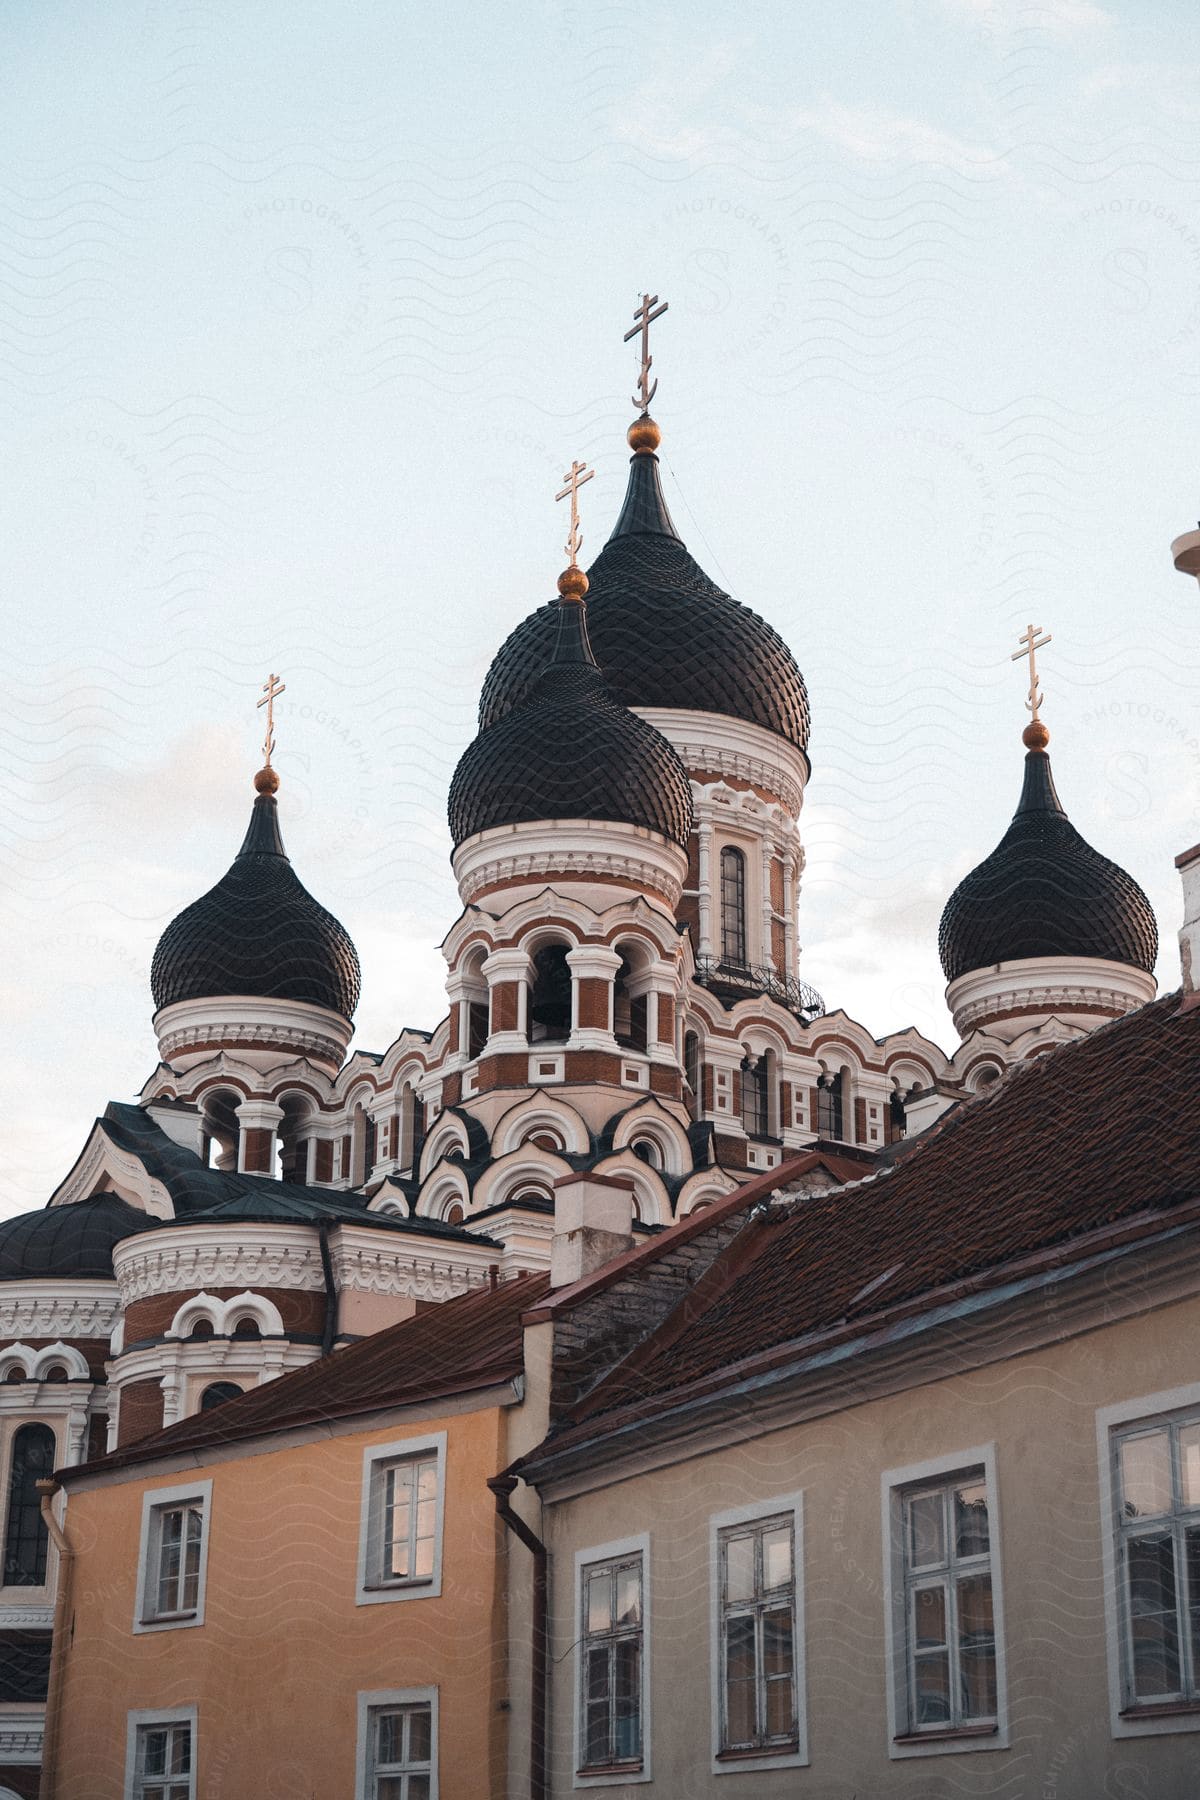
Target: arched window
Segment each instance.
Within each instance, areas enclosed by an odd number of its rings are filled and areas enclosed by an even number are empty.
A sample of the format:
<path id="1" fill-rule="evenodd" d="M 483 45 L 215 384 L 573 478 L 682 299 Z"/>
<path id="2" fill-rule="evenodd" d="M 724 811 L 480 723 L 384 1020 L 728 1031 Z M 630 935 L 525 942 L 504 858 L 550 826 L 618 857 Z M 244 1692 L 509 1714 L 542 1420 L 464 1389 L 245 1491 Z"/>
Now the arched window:
<path id="1" fill-rule="evenodd" d="M 688 1091 L 685 1096 L 691 1118 L 696 1121 L 701 1117 L 702 1108 L 700 1046 L 698 1034 L 689 1031 L 684 1038 L 684 1070 L 686 1086 Z"/>
<path id="2" fill-rule="evenodd" d="M 835 1074 L 823 1074 L 817 1082 L 817 1100 L 818 1106 L 817 1129 L 819 1138 L 840 1140 L 843 1136 L 843 1077 L 841 1072 Z"/>
<path id="3" fill-rule="evenodd" d="M 632 971 L 628 956 L 623 956 L 614 981 L 613 1022 L 614 1034 L 619 1046 L 645 1054 L 647 1047 L 647 997 L 645 992 L 633 997 L 629 990 L 629 979 Z"/>
<path id="4" fill-rule="evenodd" d="M 444 1222 L 453 1225 L 462 1225 L 464 1218 L 464 1211 L 460 1202 L 454 1201 L 448 1207 L 444 1216 Z"/>
<path id="5" fill-rule="evenodd" d="M 721 957 L 724 962 L 742 967 L 747 963 L 746 878 L 744 853 L 734 846 L 724 846 L 721 851 L 720 863 L 721 907 Z"/>
<path id="6" fill-rule="evenodd" d="M 13 1385 L 18 1385 L 23 1383 L 27 1378 L 24 1371 L 18 1366 L 14 1365 L 8 1372 L 5 1378 L 6 1384 Z"/>
<path id="7" fill-rule="evenodd" d="M 66 1383 L 69 1379 L 68 1372 L 62 1364 L 53 1364 L 42 1373 L 42 1381 L 53 1383 Z"/>
<path id="8" fill-rule="evenodd" d="M 55 1433 L 43 1424 L 27 1424 L 18 1429 L 13 1440 L 9 1481 L 3 1581 L 5 1586 L 44 1586 L 46 1577 L 48 1534 L 41 1514 L 36 1482 L 52 1476 L 56 1455 Z"/>
<path id="9" fill-rule="evenodd" d="M 212 1383 L 204 1389 L 200 1399 L 199 1410 L 205 1412 L 214 1408 L 231 1399 L 238 1397 L 243 1391 L 237 1384 L 226 1381 Z"/>
<path id="10" fill-rule="evenodd" d="M 196 1321 L 189 1333 L 189 1339 L 195 1341 L 207 1341 L 214 1338 L 214 1327 L 210 1319 L 201 1318 Z"/>
<path id="11" fill-rule="evenodd" d="M 663 1169 L 663 1155 L 660 1147 L 657 1142 L 652 1139 L 643 1137 L 632 1141 L 630 1146 L 634 1154 L 649 1167 L 659 1171 Z"/>
<path id="12" fill-rule="evenodd" d="M 742 1096 L 742 1121 L 745 1131 L 752 1136 L 766 1136 L 769 1132 L 769 1067 L 766 1053 L 754 1057 L 747 1055 L 741 1066 Z"/>
<path id="13" fill-rule="evenodd" d="M 887 1143 L 897 1142 L 906 1135 L 906 1108 L 904 1096 L 898 1088 L 893 1090 L 889 1097 L 885 1137 Z"/>
<path id="14" fill-rule="evenodd" d="M 252 1341 L 260 1340 L 262 1335 L 258 1322 L 253 1317 L 242 1317 L 237 1321 L 232 1334 L 233 1340 Z"/>
<path id="15" fill-rule="evenodd" d="M 529 1039 L 534 1043 L 566 1040 L 570 1034 L 572 1003 L 571 970 L 566 960 L 567 950 L 563 944 L 545 945 L 536 952 L 533 961 L 533 977 L 529 1005 Z"/>

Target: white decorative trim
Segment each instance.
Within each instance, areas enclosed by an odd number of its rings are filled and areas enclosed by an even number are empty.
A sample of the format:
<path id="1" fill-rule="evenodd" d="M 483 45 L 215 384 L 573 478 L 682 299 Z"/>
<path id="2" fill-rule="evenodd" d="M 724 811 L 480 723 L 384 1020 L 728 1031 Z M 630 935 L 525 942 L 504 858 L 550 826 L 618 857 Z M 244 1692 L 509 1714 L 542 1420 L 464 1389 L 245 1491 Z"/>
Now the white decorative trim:
<path id="1" fill-rule="evenodd" d="M 202 1291 L 184 1302 L 178 1310 L 164 1336 L 169 1339 L 187 1339 L 196 1324 L 203 1321 L 210 1323 L 216 1337 L 231 1336 L 238 1323 L 247 1318 L 252 1319 L 258 1326 L 263 1338 L 284 1335 L 284 1329 L 281 1315 L 277 1307 L 267 1298 L 247 1289 L 230 1298 L 224 1299 Z"/>
<path id="2" fill-rule="evenodd" d="M 64 1366 L 69 1382 L 91 1382 L 92 1378 L 86 1359 L 78 1349 L 60 1340 L 37 1349 L 18 1341 L 8 1345 L 0 1353 L 0 1382 L 4 1381 L 13 1370 L 19 1369 L 26 1381 L 39 1382 L 45 1380 L 47 1370 L 58 1365 Z"/>
<path id="3" fill-rule="evenodd" d="M 489 1266 L 496 1261 L 496 1251 L 483 1245 L 476 1254 L 460 1243 L 448 1246 L 445 1261 L 435 1251 L 419 1258 L 406 1254 L 402 1261 L 387 1244 L 351 1246 L 341 1239 L 331 1245 L 331 1259 L 338 1291 L 442 1301 L 454 1298 L 487 1284 Z"/>
<path id="4" fill-rule="evenodd" d="M 0 1717 L 0 1764 L 27 1767 L 38 1767 L 42 1763 L 45 1707 L 27 1707 L 20 1711 L 4 1712 Z M 8 1789 L 0 1789 L 0 1795 L 13 1792 Z"/>
<path id="5" fill-rule="evenodd" d="M 1158 988 L 1153 976 L 1132 966 L 1097 958 L 1071 957 L 1014 959 L 962 975 L 947 985 L 946 1000 L 961 1038 L 973 1030 L 993 1023 L 1002 1014 L 1019 1015 L 1011 1021 L 1000 1020 L 1004 1036 L 1011 1038 L 1031 1014 L 1069 1014 L 1076 1009 L 1097 1009 L 1116 1018 L 1153 1000 Z"/>
<path id="6" fill-rule="evenodd" d="M 135 1635 L 199 1627 L 203 1625 L 206 1593 L 207 1560 L 212 1508 L 212 1480 L 206 1479 L 183 1485 L 151 1490 L 143 1494 L 142 1502 L 136 1597 L 132 1629 Z M 196 1607 L 188 1615 L 147 1616 L 148 1587 L 154 1576 L 149 1566 L 150 1555 L 156 1536 L 153 1526 L 155 1512 L 162 1509 L 189 1502 L 198 1503 L 201 1510 L 201 1537 Z"/>
<path id="7" fill-rule="evenodd" d="M 107 1134 L 104 1120 L 97 1120 L 76 1163 L 49 1199 L 50 1206 L 78 1203 L 93 1197 L 102 1179 L 106 1179 L 119 1198 L 159 1219 L 172 1219 L 174 1208 L 166 1186 L 151 1177 L 138 1157 L 114 1144 Z"/>
<path id="8" fill-rule="evenodd" d="M 569 876 L 584 882 L 601 876 L 619 882 L 640 893 L 648 888 L 676 907 L 686 878 L 687 856 L 680 847 L 646 828 L 611 822 L 574 819 L 494 828 L 468 839 L 453 855 L 453 866 L 463 903 L 469 906 L 486 887 L 544 880 L 548 874 Z"/>
<path id="9" fill-rule="evenodd" d="M 64 1281 L 58 1284 L 26 1282 L 5 1283 L 0 1290 L 0 1339 L 79 1338 L 109 1339 L 118 1315 L 118 1299 L 115 1281 Z"/>
<path id="10" fill-rule="evenodd" d="M 305 1003 L 255 997 L 221 996 L 175 1003 L 156 1012 L 153 1022 L 163 1062 L 196 1061 L 196 1047 L 224 1043 L 265 1048 L 274 1052 L 282 1049 L 300 1056 L 314 1055 L 340 1068 L 353 1031 L 352 1023 L 329 1009 Z"/>
<path id="11" fill-rule="evenodd" d="M 53 1628 L 54 1607 L 50 1605 L 23 1605 L 19 1603 L 0 1603 L 0 1629 L 39 1630 Z M 7 1723 L 9 1715 L 0 1712 L 0 1725 Z M 0 1764 L 4 1761 L 4 1757 L 0 1755 Z"/>
<path id="12" fill-rule="evenodd" d="M 688 770 L 726 775 L 749 782 L 781 798 L 794 818 L 799 816 L 809 772 L 805 756 L 793 745 L 756 724 L 720 714 L 688 711 L 683 709 L 638 707 L 633 709 L 669 739 Z"/>
<path id="13" fill-rule="evenodd" d="M 216 1287 L 324 1290 L 318 1246 L 311 1228 L 275 1225 L 197 1224 L 141 1235 L 118 1246 L 114 1252 L 114 1266 L 123 1306 L 151 1295 Z"/>
<path id="14" fill-rule="evenodd" d="M 712 1752 L 712 1774 L 720 1776 L 808 1765 L 806 1653 L 804 1575 L 803 1493 L 799 1491 L 767 1498 L 710 1516 L 709 1525 L 710 1618 L 709 1645 Z M 794 1640 L 793 1644 L 797 1723 L 797 1750 L 776 1752 L 765 1750 L 757 1756 L 738 1756 L 735 1761 L 720 1760 L 722 1715 L 721 1692 L 721 1620 L 720 1533 L 728 1527 L 753 1523 L 790 1514 L 793 1526 Z"/>

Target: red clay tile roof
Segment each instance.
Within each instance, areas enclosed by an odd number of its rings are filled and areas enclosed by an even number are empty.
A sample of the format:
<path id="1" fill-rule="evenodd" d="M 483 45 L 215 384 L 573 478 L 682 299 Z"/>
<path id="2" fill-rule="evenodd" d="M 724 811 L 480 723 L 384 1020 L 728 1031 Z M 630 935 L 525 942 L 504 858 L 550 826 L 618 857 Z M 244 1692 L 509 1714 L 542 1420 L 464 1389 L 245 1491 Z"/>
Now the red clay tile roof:
<path id="1" fill-rule="evenodd" d="M 841 1327 L 902 1305 L 920 1311 L 923 1296 L 969 1278 L 984 1276 L 1088 1233 L 1151 1212 L 1160 1230 L 1164 1212 L 1200 1197 L 1200 1138 L 1192 1116 L 1200 1072 L 1200 1006 L 1184 1010 L 1175 993 L 1013 1070 L 996 1088 L 947 1116 L 894 1168 L 865 1181 L 773 1208 L 770 1216 L 751 1221 L 706 1277 L 707 1297 L 699 1291 L 585 1398 L 574 1425 L 546 1440 L 545 1452 L 657 1409 L 667 1396 L 686 1387 L 719 1385 L 722 1368 L 777 1351 L 816 1332 Z"/>
<path id="2" fill-rule="evenodd" d="M 545 1296 L 549 1277 L 539 1272 L 502 1283 L 497 1289 L 477 1289 L 450 1301 L 425 1305 L 412 1317 L 204 1413 L 199 1413 L 95 1461 L 57 1472 L 62 1481 L 184 1454 L 202 1454 L 227 1445 L 331 1420 L 370 1414 L 484 1388 L 515 1378 L 523 1369 L 522 1314 Z"/>

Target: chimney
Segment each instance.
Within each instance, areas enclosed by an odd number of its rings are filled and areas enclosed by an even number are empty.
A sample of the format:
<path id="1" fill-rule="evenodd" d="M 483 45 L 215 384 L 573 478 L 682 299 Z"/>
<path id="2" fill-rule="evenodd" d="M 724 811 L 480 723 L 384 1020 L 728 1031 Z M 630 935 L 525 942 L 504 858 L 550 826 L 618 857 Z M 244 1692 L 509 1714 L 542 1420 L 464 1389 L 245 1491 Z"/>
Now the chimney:
<path id="1" fill-rule="evenodd" d="M 634 1183 L 626 1177 L 612 1177 L 586 1172 L 564 1176 L 555 1182 L 554 1234 L 551 1251 L 551 1283 L 554 1289 L 572 1285 L 633 1246 L 632 1226 Z"/>
<path id="2" fill-rule="evenodd" d="M 1182 982 L 1185 1006 L 1200 1003 L 1200 923 L 1200 843 L 1176 858 L 1176 866 L 1182 877 L 1184 905 L 1184 919 L 1179 934 Z"/>

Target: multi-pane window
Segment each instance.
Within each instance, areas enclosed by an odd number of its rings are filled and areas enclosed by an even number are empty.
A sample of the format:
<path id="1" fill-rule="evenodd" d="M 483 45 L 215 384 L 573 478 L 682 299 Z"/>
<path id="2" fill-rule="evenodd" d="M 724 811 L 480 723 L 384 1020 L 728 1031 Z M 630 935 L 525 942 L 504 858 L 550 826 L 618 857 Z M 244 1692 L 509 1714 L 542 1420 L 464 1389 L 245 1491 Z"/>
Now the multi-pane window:
<path id="1" fill-rule="evenodd" d="M 732 846 L 724 846 L 720 856 L 721 929 L 721 955 L 724 962 L 744 968 L 747 960 L 746 881 L 745 857 L 742 851 Z"/>
<path id="2" fill-rule="evenodd" d="M 997 1672 L 988 1491 L 982 1469 L 908 1489 L 902 1496 L 907 1721 L 910 1734 L 994 1725 L 997 1718 Z"/>
<path id="3" fill-rule="evenodd" d="M 204 1527 L 203 1502 L 199 1498 L 154 1507 L 151 1526 L 149 1579 L 145 1586 L 146 1617 L 158 1620 L 193 1615 L 198 1607 Z"/>
<path id="4" fill-rule="evenodd" d="M 137 1726 L 134 1742 L 134 1763 L 132 1783 L 132 1800 L 194 1800 L 192 1725 L 188 1720 Z"/>
<path id="5" fill-rule="evenodd" d="M 743 1129 L 751 1136 L 766 1136 L 769 1131 L 769 1067 L 767 1053 L 754 1057 L 746 1056 L 741 1065 L 741 1108 Z"/>
<path id="6" fill-rule="evenodd" d="M 718 1570 L 720 1605 L 721 1711 L 720 1748 L 721 1752 L 792 1750 L 797 1743 L 796 1608 L 794 1518 L 791 1514 L 727 1527 L 718 1534 Z"/>
<path id="7" fill-rule="evenodd" d="M 371 1707 L 369 1714 L 369 1741 L 365 1800 L 434 1800 L 432 1706 L 427 1703 Z"/>
<path id="8" fill-rule="evenodd" d="M 43 1586 L 47 1576 L 48 1532 L 42 1516 L 37 1482 L 52 1475 L 55 1463 L 56 1441 L 54 1431 L 41 1423 L 20 1426 L 13 1437 L 10 1463 L 7 1516 L 5 1529 L 3 1582 L 5 1586 Z"/>
<path id="9" fill-rule="evenodd" d="M 364 1511 L 359 1570 L 359 1602 L 435 1594 L 440 1590 L 442 1513 L 444 1494 L 444 1438 L 374 1447 L 366 1452 L 364 1463 Z"/>
<path id="10" fill-rule="evenodd" d="M 837 1140 L 843 1139 L 843 1077 L 840 1072 L 836 1074 L 823 1074 L 817 1081 L 817 1130 L 819 1138 Z"/>
<path id="11" fill-rule="evenodd" d="M 1131 1706 L 1200 1699 L 1200 1413 L 1195 1412 L 1151 1424 L 1140 1424 L 1113 1435 L 1119 1589 L 1121 1601 L 1124 1705 Z"/>
<path id="12" fill-rule="evenodd" d="M 643 1753 L 643 1674 L 644 1646 L 643 1561 L 640 1551 L 583 1567 L 581 1572 L 580 1715 L 581 1726 L 580 1765 L 585 1770 L 640 1766 Z"/>

